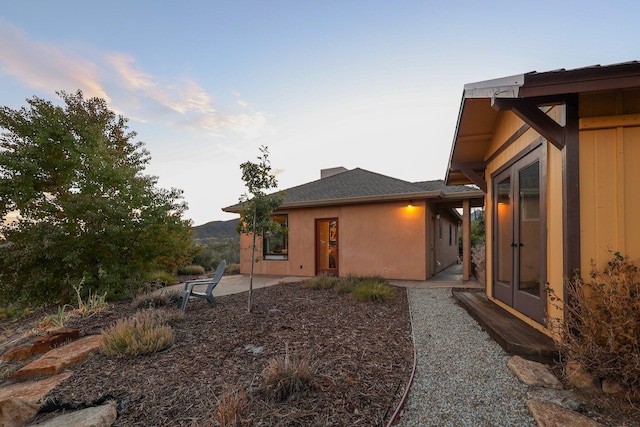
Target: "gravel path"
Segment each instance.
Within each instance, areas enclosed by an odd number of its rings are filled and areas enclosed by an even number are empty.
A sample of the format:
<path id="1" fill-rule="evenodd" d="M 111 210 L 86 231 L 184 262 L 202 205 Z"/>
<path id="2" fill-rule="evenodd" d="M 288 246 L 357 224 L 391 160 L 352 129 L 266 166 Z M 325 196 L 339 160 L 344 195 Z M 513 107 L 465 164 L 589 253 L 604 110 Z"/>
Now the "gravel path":
<path id="1" fill-rule="evenodd" d="M 431 289 L 409 289 L 409 298 L 414 328 L 418 359 L 414 381 L 398 426 L 530 426 L 535 427 L 535 422 L 526 409 L 526 388 L 506 366 L 510 356 L 460 307 L 452 300 L 450 287 Z"/>

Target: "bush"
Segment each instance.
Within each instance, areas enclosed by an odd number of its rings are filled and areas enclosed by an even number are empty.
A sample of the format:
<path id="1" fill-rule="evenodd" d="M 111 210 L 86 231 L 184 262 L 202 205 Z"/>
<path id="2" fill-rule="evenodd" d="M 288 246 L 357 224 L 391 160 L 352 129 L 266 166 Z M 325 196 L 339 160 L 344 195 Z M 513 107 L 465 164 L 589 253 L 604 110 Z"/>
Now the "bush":
<path id="1" fill-rule="evenodd" d="M 133 308 L 157 308 L 178 302 L 180 290 L 164 290 L 160 291 L 152 292 L 140 295 L 134 298 L 131 304 Z"/>
<path id="2" fill-rule="evenodd" d="M 143 310 L 126 319 L 118 320 L 114 326 L 102 331 L 102 341 L 100 347 L 101 352 L 106 355 L 118 357 L 133 356 L 155 353 L 166 349 L 172 346 L 174 341 L 173 331 L 170 326 L 166 325 L 166 319 L 163 314 L 155 310 Z"/>
<path id="3" fill-rule="evenodd" d="M 556 321 L 555 326 L 560 328 L 561 339 L 558 344 L 569 360 L 576 361 L 587 371 L 602 379 L 606 379 L 618 384 L 626 391 L 640 391 L 640 268 L 620 253 L 610 251 L 612 258 L 607 264 L 604 270 L 599 270 L 592 261 L 590 280 L 587 284 L 579 276 L 567 282 L 565 300 L 563 306 L 565 310 L 565 319 L 563 323 Z M 556 297 L 552 297 L 556 302 L 561 300 Z"/>
<path id="4" fill-rule="evenodd" d="M 149 284 L 148 288 L 151 290 L 155 290 L 164 287 L 176 284 L 177 281 L 173 274 L 165 271 L 157 271 L 152 273 L 149 279 Z"/>
<path id="5" fill-rule="evenodd" d="M 240 390 L 236 392 L 225 392 L 219 400 L 216 407 L 216 413 L 218 424 L 222 427 L 227 427 L 242 426 L 242 415 L 247 405 L 247 396 L 245 390 Z"/>
<path id="6" fill-rule="evenodd" d="M 289 355 L 288 344 L 285 347 L 285 355 L 270 360 L 267 367 L 262 373 L 263 384 L 266 395 L 276 401 L 283 401 L 294 397 L 302 393 L 312 391 L 316 389 L 316 367 L 307 359 Z"/>
<path id="7" fill-rule="evenodd" d="M 179 268 L 177 273 L 178 275 L 193 276 L 197 276 L 204 275 L 205 273 L 205 268 L 199 265 L 187 265 Z"/>
<path id="8" fill-rule="evenodd" d="M 395 290 L 384 281 L 372 280 L 365 280 L 354 288 L 350 294 L 353 298 L 361 301 L 382 302 L 390 300 L 395 297 Z"/>
<path id="9" fill-rule="evenodd" d="M 316 290 L 327 289 L 333 289 L 340 280 L 338 277 L 323 274 L 318 276 L 317 276 L 304 281 L 303 284 L 304 287 Z"/>
<path id="10" fill-rule="evenodd" d="M 233 264 L 227 264 L 225 271 L 225 274 L 230 275 L 240 274 L 240 264 L 235 263 Z"/>

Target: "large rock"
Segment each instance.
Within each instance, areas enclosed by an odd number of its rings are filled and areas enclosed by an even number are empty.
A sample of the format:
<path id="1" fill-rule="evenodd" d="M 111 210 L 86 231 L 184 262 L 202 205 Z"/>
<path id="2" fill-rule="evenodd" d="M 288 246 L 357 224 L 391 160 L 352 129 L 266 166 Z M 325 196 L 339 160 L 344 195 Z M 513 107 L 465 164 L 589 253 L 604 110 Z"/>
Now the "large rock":
<path id="1" fill-rule="evenodd" d="M 603 427 L 605 426 L 581 414 L 551 403 L 535 399 L 527 401 L 527 406 L 538 427 Z"/>
<path id="2" fill-rule="evenodd" d="M 111 402 L 104 405 L 64 414 L 38 425 L 40 427 L 67 427 L 71 426 L 76 427 L 107 427 L 112 425 L 115 421 L 117 417 L 116 402 Z"/>
<path id="3" fill-rule="evenodd" d="M 77 339 L 80 335 L 78 329 L 73 329 L 61 327 L 59 328 L 49 329 L 44 335 L 36 339 L 33 344 L 33 350 L 34 354 L 41 354 L 60 346 L 66 342 Z"/>
<path id="4" fill-rule="evenodd" d="M 599 378 L 585 370 L 581 364 L 575 361 L 568 361 L 566 364 L 566 375 L 570 384 L 577 388 L 590 390 L 596 392 L 601 392 L 601 382 Z"/>
<path id="5" fill-rule="evenodd" d="M 59 383 L 68 378 L 72 375 L 72 372 L 66 372 L 60 374 L 45 378 L 41 380 L 17 383 L 0 388 L 0 401 L 7 399 L 11 397 L 19 398 L 33 404 L 39 404 L 49 391 L 56 387 Z"/>
<path id="6" fill-rule="evenodd" d="M 509 369 L 516 374 L 520 381 L 529 386 L 550 388 L 559 390 L 563 388 L 562 384 L 547 365 L 524 359 L 519 356 L 514 356 L 509 360 L 508 365 Z"/>
<path id="7" fill-rule="evenodd" d="M 39 407 L 35 404 L 26 401 L 16 397 L 9 397 L 3 400 L 0 400 L 0 426 L 5 427 L 22 427 L 28 424 L 36 415 Z"/>
<path id="8" fill-rule="evenodd" d="M 102 338 L 102 335 L 92 335 L 50 351 L 37 360 L 23 367 L 11 376 L 9 380 L 19 380 L 32 378 L 43 375 L 52 375 L 61 372 L 68 367 L 75 365 L 81 362 L 98 349 Z"/>
<path id="9" fill-rule="evenodd" d="M 552 403 L 575 411 L 579 409 L 582 404 L 581 400 L 570 390 L 560 390 L 545 388 L 534 388 L 527 392 L 527 398 L 540 400 Z"/>
<path id="10" fill-rule="evenodd" d="M 28 359 L 33 356 L 33 344 L 24 344 L 12 348 L 8 350 L 0 356 L 0 360 L 6 363 L 14 361 L 23 361 Z"/>

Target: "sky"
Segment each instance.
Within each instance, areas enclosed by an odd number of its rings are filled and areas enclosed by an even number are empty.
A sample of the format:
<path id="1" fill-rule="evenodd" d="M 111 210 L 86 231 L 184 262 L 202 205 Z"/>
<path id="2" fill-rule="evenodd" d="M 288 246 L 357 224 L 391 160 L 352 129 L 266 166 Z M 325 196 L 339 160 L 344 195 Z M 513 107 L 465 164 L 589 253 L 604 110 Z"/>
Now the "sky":
<path id="1" fill-rule="evenodd" d="M 97 96 L 106 99 L 111 110 L 129 119 L 128 124 L 152 155 L 145 173 L 158 177 L 158 187 L 182 189 L 189 208 L 185 216 L 196 224 L 238 218 L 221 210 L 236 203 L 246 191 L 239 168 L 242 162 L 257 161 L 262 146 L 268 147 L 271 164 L 281 190 L 319 179 L 321 169 L 339 167 L 364 169 L 411 182 L 444 179 L 464 84 L 513 75 L 640 60 L 640 1 L 541 1 L 279 0 L 197 0 L 170 1 L 4 0 L 0 5 L 0 105 L 16 109 L 27 105 L 26 100 L 35 96 L 60 103 L 55 91 L 83 91 L 85 97 Z"/>

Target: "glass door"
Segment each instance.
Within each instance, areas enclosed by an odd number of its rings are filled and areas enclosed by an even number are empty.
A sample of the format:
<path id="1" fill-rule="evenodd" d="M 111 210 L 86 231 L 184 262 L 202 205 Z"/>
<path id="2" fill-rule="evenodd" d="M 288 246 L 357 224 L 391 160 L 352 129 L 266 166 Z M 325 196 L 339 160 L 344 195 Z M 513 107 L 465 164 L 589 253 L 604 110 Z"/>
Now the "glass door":
<path id="1" fill-rule="evenodd" d="M 338 222 L 337 218 L 332 218 L 328 219 L 320 219 L 316 220 L 316 274 L 323 274 L 338 275 Z"/>
<path id="2" fill-rule="evenodd" d="M 493 280 L 494 297 L 542 324 L 544 318 L 544 284 L 546 280 L 546 213 L 541 195 L 544 183 L 541 148 L 522 158 L 494 177 L 493 199 L 494 205 L 494 269 Z"/>

